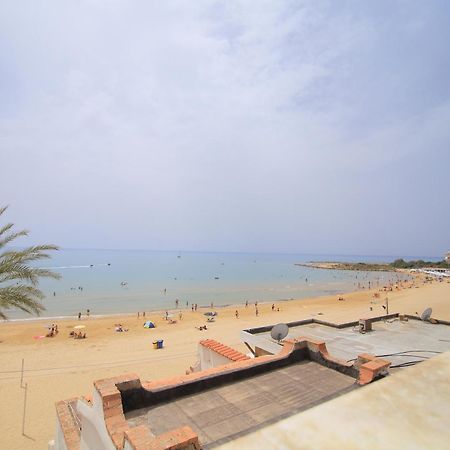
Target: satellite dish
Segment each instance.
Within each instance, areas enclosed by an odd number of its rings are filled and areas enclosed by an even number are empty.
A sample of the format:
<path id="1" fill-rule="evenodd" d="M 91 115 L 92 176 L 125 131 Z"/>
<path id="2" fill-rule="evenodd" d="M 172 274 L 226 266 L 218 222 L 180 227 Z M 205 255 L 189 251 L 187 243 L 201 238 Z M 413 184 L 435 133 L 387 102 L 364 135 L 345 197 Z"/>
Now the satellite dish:
<path id="1" fill-rule="evenodd" d="M 432 308 L 428 308 L 424 310 L 420 317 L 422 321 L 429 321 L 432 313 Z"/>
<path id="2" fill-rule="evenodd" d="M 279 323 L 272 328 L 271 333 L 271 337 L 278 342 L 279 342 L 287 336 L 289 332 L 289 326 L 283 323 Z"/>

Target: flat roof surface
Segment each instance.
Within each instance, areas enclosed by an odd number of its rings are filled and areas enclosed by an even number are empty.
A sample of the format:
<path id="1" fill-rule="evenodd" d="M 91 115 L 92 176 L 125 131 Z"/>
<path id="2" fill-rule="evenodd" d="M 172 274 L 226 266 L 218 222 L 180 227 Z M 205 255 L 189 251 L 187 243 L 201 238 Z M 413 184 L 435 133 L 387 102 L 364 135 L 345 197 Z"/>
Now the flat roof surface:
<path id="1" fill-rule="evenodd" d="M 173 401 L 129 412 L 125 414 L 129 426 L 147 425 L 155 436 L 187 424 L 197 433 L 204 448 L 211 448 L 242 436 L 335 397 L 357 387 L 354 379 L 308 360 L 235 382 L 195 394 L 181 397 Z"/>
<path id="2" fill-rule="evenodd" d="M 335 357 L 346 360 L 356 358 L 358 354 L 367 353 L 379 356 L 402 352 L 410 352 L 410 354 L 385 356 L 394 365 L 409 361 L 416 361 L 434 356 L 438 353 L 424 352 L 416 352 L 427 350 L 434 352 L 444 352 L 450 349 L 450 326 L 446 325 L 429 323 L 411 319 L 407 322 L 402 322 L 397 319 L 386 320 L 372 323 L 373 331 L 362 334 L 352 327 L 340 329 L 315 323 L 291 327 L 287 338 L 309 337 L 325 341 L 329 352 Z M 270 336 L 270 332 L 256 333 L 256 336 L 264 338 L 272 343 L 274 342 Z"/>
<path id="3" fill-rule="evenodd" d="M 398 372 L 359 389 L 259 430 L 222 446 L 222 450 L 263 450 L 298 449 L 306 450 L 329 449 L 377 450 L 396 449 L 442 449 L 449 448 L 450 436 L 449 418 L 450 414 L 450 351 L 403 371 Z"/>

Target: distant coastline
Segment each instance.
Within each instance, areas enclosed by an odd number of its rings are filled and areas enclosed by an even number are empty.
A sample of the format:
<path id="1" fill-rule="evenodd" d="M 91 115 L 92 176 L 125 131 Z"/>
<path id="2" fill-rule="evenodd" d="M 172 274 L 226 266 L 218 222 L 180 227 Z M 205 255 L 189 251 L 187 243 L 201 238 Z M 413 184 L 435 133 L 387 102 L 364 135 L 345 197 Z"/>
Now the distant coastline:
<path id="1" fill-rule="evenodd" d="M 398 259 L 391 263 L 371 263 L 359 262 L 355 263 L 343 262 L 315 262 L 313 261 L 305 263 L 297 263 L 294 265 L 304 267 L 321 269 L 336 270 L 367 271 L 383 271 L 392 272 L 403 271 L 409 269 L 450 269 L 449 263 L 444 260 L 436 262 L 420 260 L 406 261 L 402 259 Z"/>
<path id="2" fill-rule="evenodd" d="M 386 264 L 378 264 L 356 263 L 332 262 L 310 262 L 306 263 L 297 263 L 294 265 L 303 267 L 320 269 L 335 270 L 363 271 L 387 271 L 394 272 L 397 270 Z"/>

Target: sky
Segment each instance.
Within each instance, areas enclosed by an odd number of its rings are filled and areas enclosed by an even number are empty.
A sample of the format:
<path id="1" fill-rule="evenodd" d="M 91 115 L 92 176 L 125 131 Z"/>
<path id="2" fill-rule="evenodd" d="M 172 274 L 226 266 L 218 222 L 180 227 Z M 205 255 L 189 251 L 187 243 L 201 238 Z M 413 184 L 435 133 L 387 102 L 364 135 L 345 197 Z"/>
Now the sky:
<path id="1" fill-rule="evenodd" d="M 28 1 L 0 3 L 0 205 L 10 205 L 6 219 L 31 230 L 32 242 L 57 244 L 65 248 L 133 249 L 334 254 L 441 256 L 450 248 L 450 3 L 446 1 L 240 1 L 48 0 L 44 2 Z"/>

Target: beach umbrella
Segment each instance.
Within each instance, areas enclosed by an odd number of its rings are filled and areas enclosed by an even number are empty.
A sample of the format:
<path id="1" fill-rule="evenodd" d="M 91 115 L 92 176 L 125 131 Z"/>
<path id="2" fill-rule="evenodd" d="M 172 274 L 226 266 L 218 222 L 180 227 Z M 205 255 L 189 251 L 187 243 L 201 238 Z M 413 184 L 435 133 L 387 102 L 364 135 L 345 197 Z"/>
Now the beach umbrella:
<path id="1" fill-rule="evenodd" d="M 73 327 L 75 328 L 73 329 L 84 329 L 85 327 L 85 325 L 78 325 Z"/>
<path id="2" fill-rule="evenodd" d="M 148 321 L 146 322 L 145 322 L 143 326 L 145 327 L 143 328 L 155 328 L 155 326 L 153 322 L 149 321 Z"/>
<path id="3" fill-rule="evenodd" d="M 216 316 L 217 314 L 216 312 L 212 312 L 210 311 L 203 314 L 206 316 Z"/>

